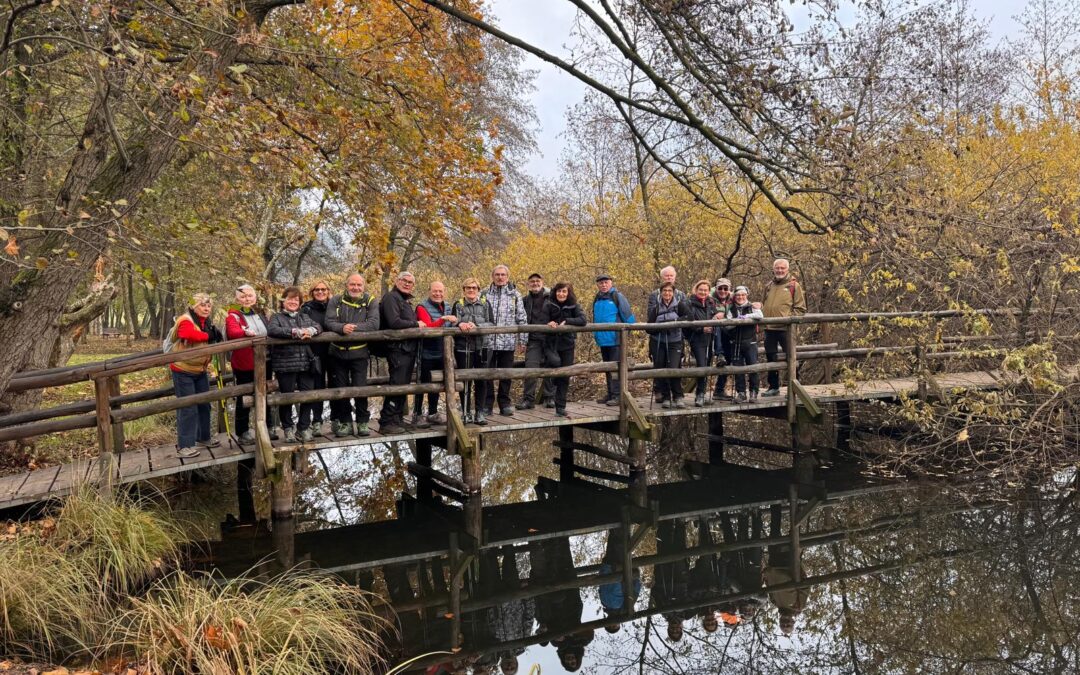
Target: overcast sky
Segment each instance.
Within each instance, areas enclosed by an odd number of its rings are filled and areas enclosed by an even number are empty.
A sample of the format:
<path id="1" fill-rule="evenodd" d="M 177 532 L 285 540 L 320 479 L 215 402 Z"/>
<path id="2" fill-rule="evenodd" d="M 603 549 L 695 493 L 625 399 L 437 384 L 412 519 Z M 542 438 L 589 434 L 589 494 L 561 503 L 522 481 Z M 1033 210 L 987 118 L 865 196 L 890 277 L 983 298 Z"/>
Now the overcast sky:
<path id="1" fill-rule="evenodd" d="M 567 108 L 581 100 L 586 88 L 579 81 L 532 56 L 528 56 L 524 66 L 539 71 L 535 83 L 537 89 L 531 97 L 539 118 L 540 128 L 537 140 L 541 152 L 533 156 L 527 167 L 528 174 L 544 177 L 557 176 L 559 156 L 564 145 L 565 116 Z M 491 0 L 492 9 L 498 24 L 506 31 L 554 54 L 566 56 L 575 14 L 574 8 L 566 0 Z M 972 8 L 978 16 L 990 19 L 990 28 L 1000 40 L 1017 32 L 1017 25 L 1013 17 L 1021 11 L 1024 4 L 1023 0 L 971 0 Z"/>

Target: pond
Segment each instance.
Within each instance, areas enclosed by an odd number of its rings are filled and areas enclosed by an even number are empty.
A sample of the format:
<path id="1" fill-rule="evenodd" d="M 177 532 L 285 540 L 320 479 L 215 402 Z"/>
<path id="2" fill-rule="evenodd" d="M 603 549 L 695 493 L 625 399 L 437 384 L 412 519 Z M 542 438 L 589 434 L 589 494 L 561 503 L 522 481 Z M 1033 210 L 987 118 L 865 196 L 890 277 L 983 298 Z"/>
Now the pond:
<path id="1" fill-rule="evenodd" d="M 418 499 L 402 468 L 413 457 L 409 446 L 356 448 L 310 457 L 314 470 L 299 481 L 296 521 L 227 531 L 202 564 L 227 576 L 243 573 L 272 574 L 291 564 L 327 570 L 380 595 L 397 609 L 386 655 L 391 665 L 419 656 L 409 672 L 528 673 L 535 664 L 545 673 L 703 673 L 1080 672 L 1074 640 L 1080 631 L 1077 560 L 1080 531 L 1073 474 L 1038 478 L 1037 485 L 1002 485 L 974 478 L 945 485 L 891 481 L 867 475 L 862 464 L 837 457 L 729 450 L 723 463 L 709 464 L 704 429 L 686 422 L 649 451 L 649 469 L 630 486 L 561 476 L 551 430 L 507 434 L 485 449 L 481 545 L 474 552 L 467 525 L 475 514 L 439 497 Z M 602 447 L 619 443 L 613 437 L 579 432 L 579 438 Z M 599 470 L 614 470 L 610 461 L 593 457 L 587 463 Z M 450 591 L 455 571 L 460 577 L 460 598 Z M 437 460 L 449 468 L 457 458 Z"/>

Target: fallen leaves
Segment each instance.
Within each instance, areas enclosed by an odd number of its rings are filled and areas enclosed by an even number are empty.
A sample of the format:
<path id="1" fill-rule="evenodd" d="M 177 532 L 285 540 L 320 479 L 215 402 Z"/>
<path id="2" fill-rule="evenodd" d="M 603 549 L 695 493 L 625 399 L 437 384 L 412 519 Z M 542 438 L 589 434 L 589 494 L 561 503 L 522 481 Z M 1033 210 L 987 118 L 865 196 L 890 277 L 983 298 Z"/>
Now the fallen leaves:
<path id="1" fill-rule="evenodd" d="M 16 257 L 19 255 L 20 249 L 14 236 L 9 236 L 4 251 L 8 256 Z"/>

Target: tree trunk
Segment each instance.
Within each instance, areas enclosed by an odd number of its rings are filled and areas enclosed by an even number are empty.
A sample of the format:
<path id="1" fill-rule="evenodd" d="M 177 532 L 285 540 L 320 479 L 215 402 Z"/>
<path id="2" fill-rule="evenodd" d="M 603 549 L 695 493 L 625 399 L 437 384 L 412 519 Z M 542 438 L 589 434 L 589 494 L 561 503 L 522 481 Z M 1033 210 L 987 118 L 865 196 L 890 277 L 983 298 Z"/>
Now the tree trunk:
<path id="1" fill-rule="evenodd" d="M 147 306 L 147 316 L 149 337 L 153 339 L 162 339 L 161 328 L 160 330 L 161 320 L 159 312 L 160 304 L 158 301 L 158 297 L 159 290 L 152 290 L 144 285 L 143 290 L 144 300 Z"/>
<path id="2" fill-rule="evenodd" d="M 135 305 L 133 278 L 133 264 L 127 263 L 125 271 L 125 289 L 124 296 L 125 308 L 131 333 L 136 341 L 142 339 L 140 322 Z"/>

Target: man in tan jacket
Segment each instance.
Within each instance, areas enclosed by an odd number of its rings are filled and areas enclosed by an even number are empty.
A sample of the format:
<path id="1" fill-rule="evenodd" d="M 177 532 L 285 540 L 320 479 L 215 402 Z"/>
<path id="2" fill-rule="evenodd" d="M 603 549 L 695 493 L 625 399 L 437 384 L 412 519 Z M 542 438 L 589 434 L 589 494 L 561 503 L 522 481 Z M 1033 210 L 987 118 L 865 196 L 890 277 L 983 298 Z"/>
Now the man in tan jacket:
<path id="1" fill-rule="evenodd" d="M 778 258 L 773 263 L 773 279 L 765 293 L 763 305 L 764 318 L 798 316 L 805 315 L 807 308 L 804 289 L 790 273 L 790 265 L 788 259 Z M 794 327 L 785 325 L 765 325 L 764 338 L 767 363 L 778 361 L 778 352 L 780 348 L 786 348 L 787 331 Z M 778 371 L 768 371 L 768 389 L 762 396 L 778 396 L 780 386 L 780 376 Z"/>

